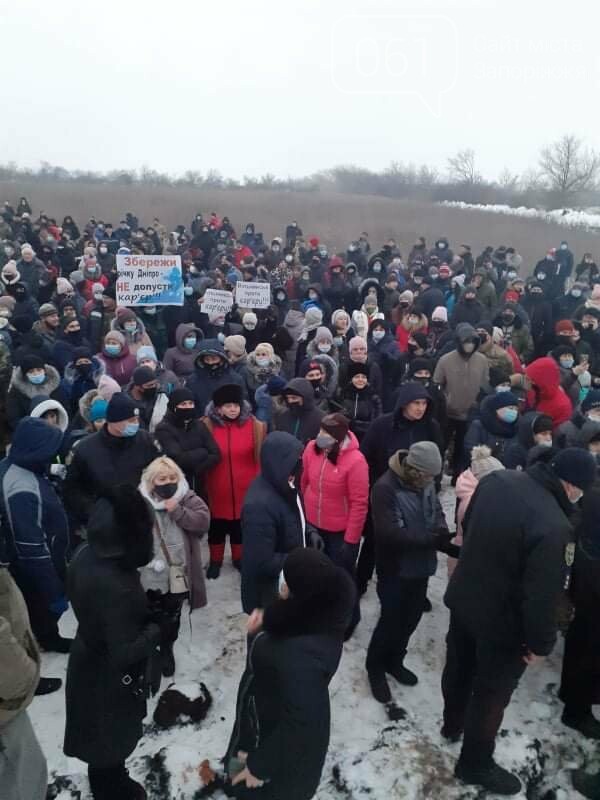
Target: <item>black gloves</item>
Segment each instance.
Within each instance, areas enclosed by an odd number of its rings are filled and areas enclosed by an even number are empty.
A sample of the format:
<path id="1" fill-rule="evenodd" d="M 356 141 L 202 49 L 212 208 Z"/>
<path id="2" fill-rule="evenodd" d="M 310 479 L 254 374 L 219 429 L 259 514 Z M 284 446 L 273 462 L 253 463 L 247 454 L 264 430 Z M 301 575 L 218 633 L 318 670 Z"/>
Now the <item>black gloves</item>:
<path id="1" fill-rule="evenodd" d="M 435 545 L 437 550 L 446 554 L 457 559 L 460 555 L 460 546 L 453 544 L 451 540 L 457 535 L 445 529 L 439 529 L 435 535 L 436 542 Z"/>
<path id="2" fill-rule="evenodd" d="M 348 572 L 352 573 L 354 572 L 359 552 L 359 543 L 353 544 L 344 541 L 344 542 L 340 551 L 340 565 L 345 568 Z"/>
<path id="3" fill-rule="evenodd" d="M 306 525 L 306 536 L 307 546 L 308 546 L 319 551 L 323 551 L 325 546 L 323 539 L 316 528 L 308 522 Z"/>

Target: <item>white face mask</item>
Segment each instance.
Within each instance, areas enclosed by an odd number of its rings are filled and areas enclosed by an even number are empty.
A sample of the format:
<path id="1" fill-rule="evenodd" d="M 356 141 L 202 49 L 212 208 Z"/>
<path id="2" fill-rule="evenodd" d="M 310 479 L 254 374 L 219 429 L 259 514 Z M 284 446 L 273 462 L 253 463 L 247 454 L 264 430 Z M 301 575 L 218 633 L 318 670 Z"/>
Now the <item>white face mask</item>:
<path id="1" fill-rule="evenodd" d="M 331 344 L 327 343 L 320 343 L 322 344 L 318 344 L 318 350 L 323 353 L 327 353 L 330 352 L 331 348 Z"/>
<path id="2" fill-rule="evenodd" d="M 270 361 L 269 357 L 257 357 L 255 358 L 256 364 L 260 367 L 265 367 L 269 365 Z"/>
<path id="3" fill-rule="evenodd" d="M 375 330 L 372 335 L 374 340 L 376 341 L 380 341 L 385 335 L 385 331 L 381 330 Z"/>
<path id="4" fill-rule="evenodd" d="M 465 353 L 470 353 L 474 352 L 475 348 L 475 344 L 471 342 L 468 342 L 463 344 L 463 349 Z"/>
<path id="5" fill-rule="evenodd" d="M 257 324 L 248 322 L 243 324 L 243 327 L 249 331 L 251 331 L 255 329 Z"/>

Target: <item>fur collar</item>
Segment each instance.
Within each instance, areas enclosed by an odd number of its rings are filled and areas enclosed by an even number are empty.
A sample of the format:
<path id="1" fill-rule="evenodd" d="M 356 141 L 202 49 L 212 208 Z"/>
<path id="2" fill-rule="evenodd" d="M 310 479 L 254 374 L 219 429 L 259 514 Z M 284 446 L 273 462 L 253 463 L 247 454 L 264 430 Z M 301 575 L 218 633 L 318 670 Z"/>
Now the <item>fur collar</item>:
<path id="1" fill-rule="evenodd" d="M 38 396 L 45 395 L 49 396 L 60 386 L 60 376 L 57 370 L 51 365 L 45 363 L 45 369 L 47 377 L 46 381 L 42 384 L 38 385 L 31 384 L 23 373 L 20 367 L 14 367 L 12 375 L 9 389 L 14 388 L 22 394 L 30 399 Z"/>

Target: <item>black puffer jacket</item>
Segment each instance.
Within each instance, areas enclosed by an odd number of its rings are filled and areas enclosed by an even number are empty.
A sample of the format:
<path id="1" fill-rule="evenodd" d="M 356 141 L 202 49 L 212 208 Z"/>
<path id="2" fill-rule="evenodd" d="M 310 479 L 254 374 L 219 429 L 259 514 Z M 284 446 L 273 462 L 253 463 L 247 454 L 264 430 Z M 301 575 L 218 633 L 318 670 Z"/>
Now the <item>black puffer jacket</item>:
<path id="1" fill-rule="evenodd" d="M 241 524 L 244 544 L 242 562 L 242 605 L 245 612 L 250 613 L 257 607 L 263 607 L 277 595 L 278 578 L 287 554 L 303 543 L 303 534 L 298 501 L 298 493 L 289 486 L 288 477 L 296 473 L 303 448 L 299 440 L 288 433 L 274 432 L 266 437 L 261 449 L 261 474 L 254 479 L 246 494 L 242 508 Z"/>
<path id="2" fill-rule="evenodd" d="M 218 463 L 221 457 L 219 449 L 212 435 L 204 423 L 197 419 L 182 422 L 172 411 L 168 411 L 163 419 L 156 428 L 155 435 L 157 440 L 165 454 L 176 462 L 183 472 L 191 487 L 197 486 L 198 478 Z"/>
<path id="3" fill-rule="evenodd" d="M 145 715 L 149 660 L 156 651 L 160 635 L 159 627 L 151 622 L 145 593 L 141 585 L 138 568 L 151 560 L 153 547 L 151 517 L 143 499 L 132 486 L 117 488 L 95 505 L 88 529 L 88 540 L 75 554 L 68 570 L 68 594 L 79 626 L 69 657 L 66 688 L 66 725 L 64 753 L 98 767 L 111 766 L 125 760 L 135 748 L 142 735 L 142 721 Z"/>
<path id="4" fill-rule="evenodd" d="M 407 383 L 400 387 L 394 412 L 382 415 L 371 424 L 361 444 L 361 450 L 369 465 L 371 485 L 387 471 L 389 458 L 398 450 L 408 450 L 412 444 L 422 441 L 433 441 L 441 450 L 442 440 L 439 424 L 433 417 L 430 401 L 422 420 L 409 421 L 402 413 L 403 408 L 410 402 L 420 399 L 430 400 L 430 394 L 419 383 Z"/>
<path id="5" fill-rule="evenodd" d="M 160 454 L 150 434 L 142 430 L 132 437 L 115 437 L 109 434 L 105 425 L 101 430 L 84 438 L 75 445 L 65 481 L 63 495 L 66 507 L 76 525 L 86 525 L 91 509 L 98 496 L 111 487 L 120 484 L 138 486 L 143 469 Z"/>
<path id="6" fill-rule="evenodd" d="M 303 406 L 296 405 L 275 413 L 273 419 L 273 429 L 291 434 L 304 444 L 315 437 L 319 432 L 321 420 L 324 415 L 323 411 L 316 407 L 314 391 L 310 382 L 303 378 L 294 378 L 286 385 L 286 389 L 303 398 Z"/>
<path id="7" fill-rule="evenodd" d="M 301 603 L 291 598 L 285 601 L 278 599 L 265 612 L 262 632 L 253 640 L 249 655 L 249 667 L 241 683 L 238 697 L 236 726 L 227 754 L 232 755 L 241 749 L 249 752 L 247 764 L 253 775 L 269 781 L 265 797 L 289 800 L 311 800 L 318 788 L 329 744 L 330 730 L 330 701 L 328 687 L 338 667 L 342 652 L 344 633 L 349 623 L 355 595 L 351 579 L 341 568 L 337 568 L 335 578 L 316 600 Z"/>
<path id="8" fill-rule="evenodd" d="M 450 581 L 445 597 L 446 604 L 473 636 L 506 647 L 518 649 L 525 647 L 537 655 L 548 655 L 554 647 L 557 630 L 557 606 L 568 572 L 565 549 L 574 536 L 568 517 L 573 510 L 561 484 L 547 464 L 537 463 L 524 472 L 511 470 L 495 471 L 481 480 L 471 501 L 463 524 L 464 540 L 459 561 Z"/>

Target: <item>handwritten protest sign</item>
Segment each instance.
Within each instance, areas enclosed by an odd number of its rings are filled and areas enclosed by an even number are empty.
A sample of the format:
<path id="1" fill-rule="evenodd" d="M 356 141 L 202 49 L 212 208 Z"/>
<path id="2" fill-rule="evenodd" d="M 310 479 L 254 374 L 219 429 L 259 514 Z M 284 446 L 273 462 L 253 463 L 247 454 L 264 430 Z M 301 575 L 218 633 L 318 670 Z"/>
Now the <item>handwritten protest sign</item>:
<path id="1" fill-rule="evenodd" d="M 117 305 L 126 306 L 167 305 L 182 306 L 184 301 L 181 259 L 179 255 L 147 255 L 117 254 L 116 259 L 117 268 L 116 297 Z"/>
<path id="2" fill-rule="evenodd" d="M 271 302 L 271 287 L 269 283 L 260 283 L 237 281 L 235 287 L 236 304 L 242 308 L 255 309 L 260 309 L 267 308 Z"/>
<path id="3" fill-rule="evenodd" d="M 226 315 L 230 310 L 233 304 L 233 295 L 231 291 L 219 290 L 210 288 L 205 291 L 202 299 L 201 312 L 213 315 Z"/>

